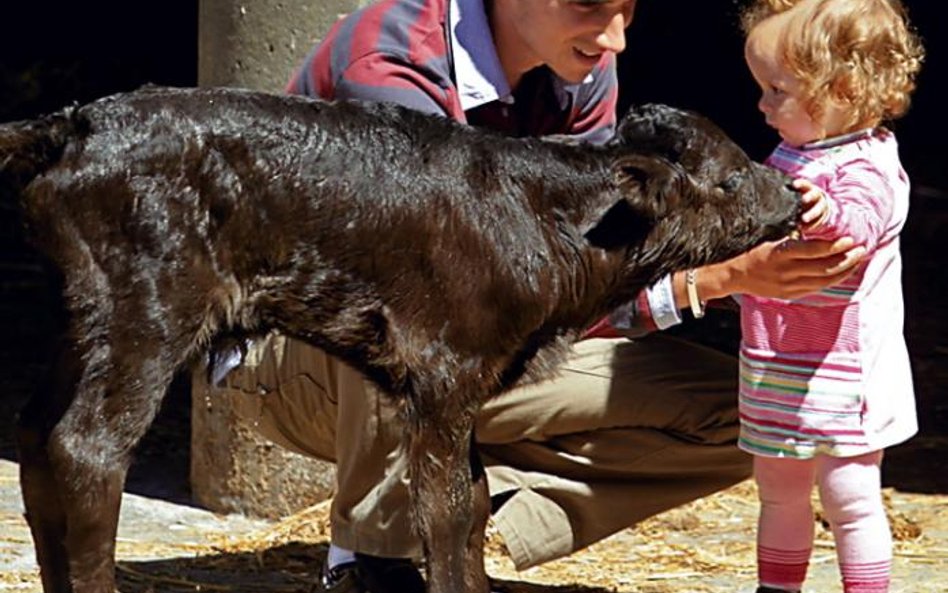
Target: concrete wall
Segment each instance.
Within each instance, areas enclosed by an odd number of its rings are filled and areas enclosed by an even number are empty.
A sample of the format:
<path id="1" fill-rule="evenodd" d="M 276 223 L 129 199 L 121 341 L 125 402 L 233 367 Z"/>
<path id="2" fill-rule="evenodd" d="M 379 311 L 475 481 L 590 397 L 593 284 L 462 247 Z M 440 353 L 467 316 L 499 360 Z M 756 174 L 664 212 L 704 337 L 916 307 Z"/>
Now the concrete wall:
<path id="1" fill-rule="evenodd" d="M 322 37 L 339 17 L 365 4 L 364 0 L 208 0 L 199 0 L 199 84 L 203 86 L 219 85 L 278 91 L 282 89 L 292 70 L 315 42 Z"/>
<path id="2" fill-rule="evenodd" d="M 224 392 L 209 389 L 199 368 L 192 383 L 192 421 L 191 488 L 196 501 L 217 512 L 238 512 L 254 516 L 276 518 L 287 515 L 330 497 L 334 486 L 334 465 L 294 454 L 264 440 L 234 414 Z M 359 7 L 360 0 L 201 0 L 199 7 L 198 81 L 200 86 L 229 86 L 276 92 L 281 91 L 291 72 L 314 44 L 340 16 Z"/>

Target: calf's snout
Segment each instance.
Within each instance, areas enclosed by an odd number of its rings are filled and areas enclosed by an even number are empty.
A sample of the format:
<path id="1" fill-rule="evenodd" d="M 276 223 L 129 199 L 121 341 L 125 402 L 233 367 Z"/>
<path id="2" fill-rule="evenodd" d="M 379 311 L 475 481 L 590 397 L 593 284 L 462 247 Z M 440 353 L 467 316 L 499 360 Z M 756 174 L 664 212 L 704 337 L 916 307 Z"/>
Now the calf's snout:
<path id="1" fill-rule="evenodd" d="M 755 173 L 766 182 L 759 185 L 758 194 L 759 212 L 757 221 L 763 225 L 763 240 L 778 240 L 795 232 L 798 228 L 801 209 L 801 198 L 799 192 L 792 187 L 792 180 L 788 177 L 765 165 L 754 163 Z"/>

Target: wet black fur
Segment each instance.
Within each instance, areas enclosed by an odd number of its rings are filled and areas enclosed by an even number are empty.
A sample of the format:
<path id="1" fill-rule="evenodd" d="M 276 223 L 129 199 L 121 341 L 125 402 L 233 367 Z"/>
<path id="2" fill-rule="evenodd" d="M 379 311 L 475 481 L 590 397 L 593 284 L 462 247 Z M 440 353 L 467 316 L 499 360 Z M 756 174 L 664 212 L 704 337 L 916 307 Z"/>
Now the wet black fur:
<path id="1" fill-rule="evenodd" d="M 488 503 L 482 475 L 472 490 L 469 445 L 474 415 L 485 400 L 523 380 L 548 377 L 582 329 L 665 273 L 726 258 L 792 229 L 798 201 L 781 176 L 752 163 L 722 132 L 700 116 L 657 105 L 635 109 L 624 118 L 616 139 L 605 148 L 506 138 L 392 106 L 324 102 L 240 91 L 151 88 L 108 98 L 37 120 L 0 125 L 0 203 L 16 210 L 51 273 L 58 310 L 58 331 L 49 355 L 53 371 L 21 414 L 17 434 L 24 498 L 46 593 L 106 593 L 114 590 L 113 557 L 120 498 L 132 449 L 151 422 L 173 375 L 221 336 L 262 334 L 274 328 L 325 349 L 363 372 L 401 406 L 407 424 L 414 516 L 428 554 L 431 592 L 487 591 L 480 552 Z"/>

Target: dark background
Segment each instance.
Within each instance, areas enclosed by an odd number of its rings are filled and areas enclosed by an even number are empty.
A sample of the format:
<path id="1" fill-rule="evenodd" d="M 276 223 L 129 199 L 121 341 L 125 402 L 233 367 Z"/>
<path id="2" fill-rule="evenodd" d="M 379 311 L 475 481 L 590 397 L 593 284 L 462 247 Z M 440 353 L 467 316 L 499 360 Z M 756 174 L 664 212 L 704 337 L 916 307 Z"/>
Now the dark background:
<path id="1" fill-rule="evenodd" d="M 198 0 L 170 0 L 148 3 L 107 0 L 62 3 L 42 0 L 7 3 L 0 15 L 0 121 L 23 118 L 59 108 L 73 101 L 84 102 L 113 92 L 132 89 L 145 82 L 186 86 L 197 84 Z M 737 0 L 640 0 L 628 37 L 628 49 L 620 56 L 621 108 L 632 102 L 661 101 L 698 110 L 713 118 L 756 158 L 764 157 L 774 144 L 776 136 L 766 128 L 756 109 L 757 90 L 743 64 L 742 37 L 738 25 Z M 948 133 L 948 119 L 942 111 L 948 97 L 942 81 L 947 74 L 945 30 L 947 9 L 939 0 L 905 0 L 910 16 L 924 40 L 928 54 L 912 109 L 896 126 L 908 170 L 916 184 L 948 190 L 948 149 L 944 140 Z"/>
<path id="2" fill-rule="evenodd" d="M 109 0 L 70 2 L 28 1 L 7 3 L 0 17 L 0 121 L 27 117 L 56 109 L 73 101 L 84 102 L 112 92 L 132 89 L 146 82 L 186 86 L 197 84 L 197 0 L 167 0 L 150 4 Z M 712 117 L 755 157 L 760 158 L 772 147 L 775 136 L 765 128 L 756 110 L 757 91 L 743 64 L 742 40 L 737 15 L 739 4 L 734 0 L 639 0 L 635 21 L 629 30 L 628 49 L 619 59 L 622 82 L 621 108 L 632 102 L 659 101 L 696 109 Z M 896 125 L 907 168 L 917 184 L 948 189 L 948 148 L 943 140 L 948 132 L 948 118 L 941 112 L 948 99 L 943 80 L 948 73 L 944 29 L 948 9 L 938 0 L 906 0 L 909 13 L 925 43 L 928 54 L 911 112 Z"/>
<path id="3" fill-rule="evenodd" d="M 622 106 L 630 102 L 659 101 L 695 109 L 709 115 L 755 158 L 765 157 L 778 139 L 775 133 L 766 128 L 756 106 L 759 93 L 743 62 L 743 39 L 738 20 L 739 4 L 732 0 L 639 0 L 635 21 L 629 31 L 628 48 L 620 58 Z M 904 164 L 915 184 L 948 189 L 948 147 L 944 141 L 948 130 L 948 117 L 945 113 L 948 97 L 944 83 L 948 71 L 946 33 L 948 9 L 945 2 L 932 0 L 906 0 L 904 4 L 926 47 L 927 56 L 909 114 L 893 125 L 899 137 Z"/>
<path id="4" fill-rule="evenodd" d="M 109 0 L 65 3 L 27 0 L 7 3 L 0 14 L 0 121 L 31 117 L 76 102 L 82 103 L 113 92 L 129 90 L 147 82 L 192 87 L 197 79 L 198 0 L 141 3 Z M 907 0 L 909 12 L 924 41 L 928 55 L 910 113 L 895 125 L 905 166 L 915 184 L 910 217 L 902 238 L 905 263 L 906 333 L 912 355 L 923 435 L 935 435 L 940 445 L 923 444 L 934 458 L 943 459 L 948 448 L 948 400 L 944 393 L 948 378 L 948 316 L 942 306 L 948 293 L 948 260 L 945 237 L 948 232 L 948 119 L 944 112 L 948 98 L 943 81 L 946 75 L 945 3 L 937 0 Z M 763 159 L 777 140 L 756 109 L 758 90 L 744 67 L 737 1 L 729 0 L 640 0 L 635 20 L 628 33 L 628 47 L 619 60 L 621 83 L 620 110 L 633 102 L 664 102 L 697 110 L 713 118 L 756 159 Z M 0 353 L 0 390 L 14 394 L 35 370 L 25 350 L 17 347 L 21 337 L 28 338 L 32 320 L 4 307 L 12 300 L 29 298 L 29 286 L 20 279 L 9 255 L 0 254 L 0 300 L 0 333 L 7 332 Z M 162 467 L 187 481 L 187 381 L 178 381 L 139 457 L 147 460 L 150 446 L 161 456 L 171 442 L 179 442 L 176 458 Z M 725 347 L 736 339 L 734 320 L 719 313 L 681 330 Z M 0 430 L 0 456 L 12 456 L 8 430 Z M 0 428 L 8 427 L 13 414 L 5 412 L 13 398 L 6 397 L 0 409 Z M 933 485 L 917 484 L 919 490 L 930 490 Z M 134 491 L 135 469 L 129 483 Z"/>

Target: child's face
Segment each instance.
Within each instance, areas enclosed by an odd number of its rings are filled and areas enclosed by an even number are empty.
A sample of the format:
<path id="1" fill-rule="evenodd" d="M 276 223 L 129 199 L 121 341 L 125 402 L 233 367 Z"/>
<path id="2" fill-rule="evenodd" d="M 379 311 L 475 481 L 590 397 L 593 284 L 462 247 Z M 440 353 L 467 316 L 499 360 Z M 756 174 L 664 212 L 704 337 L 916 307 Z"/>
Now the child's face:
<path id="1" fill-rule="evenodd" d="M 776 130 L 784 141 L 793 146 L 797 146 L 840 134 L 843 126 L 842 112 L 828 101 L 820 120 L 814 120 L 807 111 L 803 100 L 801 84 L 783 64 L 778 46 L 779 35 L 773 29 L 775 17 L 758 25 L 748 37 L 745 47 L 745 58 L 752 75 L 763 92 L 757 106 L 765 116 L 767 124 Z"/>

